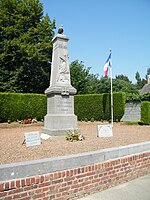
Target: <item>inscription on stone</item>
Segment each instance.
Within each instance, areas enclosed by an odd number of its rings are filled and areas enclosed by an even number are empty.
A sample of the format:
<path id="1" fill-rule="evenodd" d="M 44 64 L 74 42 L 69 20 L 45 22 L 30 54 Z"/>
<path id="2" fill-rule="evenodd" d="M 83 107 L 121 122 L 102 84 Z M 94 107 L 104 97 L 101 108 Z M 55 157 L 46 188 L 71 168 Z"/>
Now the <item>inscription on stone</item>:
<path id="1" fill-rule="evenodd" d="M 25 140 L 24 141 L 24 142 L 28 148 L 29 147 L 39 145 L 41 144 L 41 141 L 39 132 L 28 132 L 24 133 Z"/>
<path id="2" fill-rule="evenodd" d="M 97 136 L 100 137 L 109 137 L 113 136 L 112 129 L 112 125 L 99 125 L 97 126 L 98 128 L 98 132 Z"/>
<path id="3" fill-rule="evenodd" d="M 54 47 L 54 51 L 58 48 L 67 49 L 67 46 L 61 43 L 62 44 L 56 44 Z"/>

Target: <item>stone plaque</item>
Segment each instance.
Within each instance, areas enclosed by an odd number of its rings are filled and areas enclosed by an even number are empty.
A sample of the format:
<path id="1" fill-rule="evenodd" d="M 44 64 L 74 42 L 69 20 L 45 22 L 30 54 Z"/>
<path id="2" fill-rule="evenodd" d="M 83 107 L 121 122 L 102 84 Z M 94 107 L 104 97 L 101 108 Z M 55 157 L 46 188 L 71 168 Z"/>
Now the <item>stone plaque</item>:
<path id="1" fill-rule="evenodd" d="M 98 132 L 97 136 L 100 137 L 109 137 L 113 136 L 112 129 L 112 125 L 99 125 L 97 126 L 98 128 Z"/>
<path id="2" fill-rule="evenodd" d="M 28 148 L 29 147 L 39 145 L 41 144 L 41 141 L 39 132 L 28 132 L 24 133 L 25 140 L 24 141 L 24 142 Z"/>

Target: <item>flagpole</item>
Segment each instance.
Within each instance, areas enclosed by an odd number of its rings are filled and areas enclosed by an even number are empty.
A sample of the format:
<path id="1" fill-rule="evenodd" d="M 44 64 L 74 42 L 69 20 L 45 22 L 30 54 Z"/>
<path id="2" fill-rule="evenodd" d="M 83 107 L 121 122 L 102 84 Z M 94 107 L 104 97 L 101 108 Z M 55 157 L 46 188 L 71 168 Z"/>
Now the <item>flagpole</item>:
<path id="1" fill-rule="evenodd" d="M 112 83 L 112 64 L 111 62 L 110 68 L 110 72 L 111 86 L 111 118 L 112 128 L 113 126 L 113 96 Z M 112 53 L 112 51 L 110 48 L 110 53 Z"/>

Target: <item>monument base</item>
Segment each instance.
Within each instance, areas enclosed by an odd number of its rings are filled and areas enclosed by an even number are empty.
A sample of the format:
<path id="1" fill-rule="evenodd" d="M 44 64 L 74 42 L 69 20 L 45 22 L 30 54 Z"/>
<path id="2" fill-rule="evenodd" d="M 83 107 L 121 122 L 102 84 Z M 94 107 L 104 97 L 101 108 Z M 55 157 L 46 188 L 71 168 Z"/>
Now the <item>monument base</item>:
<path id="1" fill-rule="evenodd" d="M 51 136 L 55 136 L 66 135 L 68 131 L 72 130 L 76 128 L 77 128 L 77 116 L 75 115 L 64 115 L 60 116 L 56 115 L 46 115 L 44 119 L 44 127 L 41 132 L 47 134 Z"/>

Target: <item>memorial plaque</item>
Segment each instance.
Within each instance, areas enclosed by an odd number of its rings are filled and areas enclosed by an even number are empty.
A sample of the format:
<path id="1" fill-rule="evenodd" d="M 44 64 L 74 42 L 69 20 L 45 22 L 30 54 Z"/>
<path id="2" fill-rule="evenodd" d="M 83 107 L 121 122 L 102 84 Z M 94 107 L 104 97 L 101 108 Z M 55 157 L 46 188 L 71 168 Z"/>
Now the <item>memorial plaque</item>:
<path id="1" fill-rule="evenodd" d="M 24 142 L 28 148 L 29 147 L 39 145 L 41 144 L 41 141 L 39 132 L 28 132 L 24 133 L 25 138 Z"/>
<path id="2" fill-rule="evenodd" d="M 112 129 L 112 125 L 99 125 L 97 126 L 98 128 L 98 132 L 97 136 L 100 137 L 109 137 L 113 136 Z"/>

